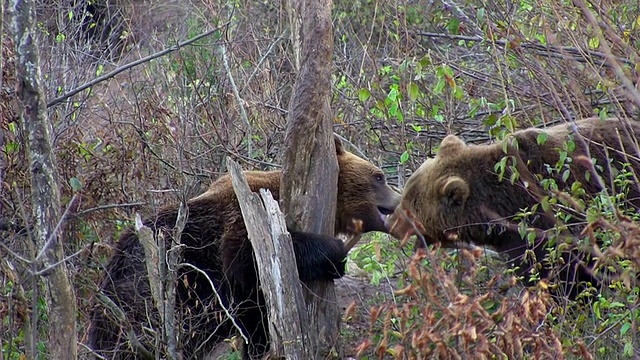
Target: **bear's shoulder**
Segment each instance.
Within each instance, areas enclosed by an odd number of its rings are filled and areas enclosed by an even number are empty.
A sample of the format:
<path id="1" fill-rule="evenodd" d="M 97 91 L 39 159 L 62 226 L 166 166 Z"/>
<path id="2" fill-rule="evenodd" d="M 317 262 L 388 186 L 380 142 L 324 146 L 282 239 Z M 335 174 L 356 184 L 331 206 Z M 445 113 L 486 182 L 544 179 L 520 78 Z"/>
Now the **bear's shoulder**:
<path id="1" fill-rule="evenodd" d="M 277 170 L 271 171 L 243 171 L 250 189 L 254 192 L 258 192 L 262 188 L 270 190 L 276 199 L 279 193 L 281 175 L 281 171 Z M 235 192 L 232 185 L 231 176 L 228 174 L 224 174 L 212 183 L 205 192 L 191 199 L 191 201 L 214 200 L 230 202 L 235 201 Z"/>

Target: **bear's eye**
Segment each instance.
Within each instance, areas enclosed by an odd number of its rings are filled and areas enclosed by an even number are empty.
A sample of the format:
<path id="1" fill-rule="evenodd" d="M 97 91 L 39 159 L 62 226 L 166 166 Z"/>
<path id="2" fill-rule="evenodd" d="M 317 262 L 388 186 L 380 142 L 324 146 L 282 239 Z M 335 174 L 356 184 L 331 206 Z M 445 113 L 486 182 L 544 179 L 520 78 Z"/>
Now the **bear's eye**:
<path id="1" fill-rule="evenodd" d="M 374 177 L 375 181 L 379 182 L 381 183 L 385 181 L 385 177 L 384 174 L 374 174 Z"/>

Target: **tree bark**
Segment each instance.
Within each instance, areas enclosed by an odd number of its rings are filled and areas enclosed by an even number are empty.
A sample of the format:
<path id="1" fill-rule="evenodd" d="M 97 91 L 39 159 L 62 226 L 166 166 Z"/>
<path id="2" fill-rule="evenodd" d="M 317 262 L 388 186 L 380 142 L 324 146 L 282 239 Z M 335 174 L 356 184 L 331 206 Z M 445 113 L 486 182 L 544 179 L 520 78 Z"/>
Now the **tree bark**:
<path id="1" fill-rule="evenodd" d="M 302 328 L 303 324 L 308 324 L 306 309 L 300 284 L 292 241 L 287 229 L 284 217 L 271 193 L 265 189 L 260 190 L 262 201 L 257 194 L 252 193 L 239 165 L 228 158 L 227 167 L 231 176 L 234 189 L 240 205 L 250 241 L 254 250 L 262 290 L 269 309 L 269 332 L 271 336 L 271 358 L 302 359 L 314 359 L 308 336 Z"/>
<path id="2" fill-rule="evenodd" d="M 304 231 L 321 234 L 334 235 L 338 170 L 332 127 L 332 120 L 329 102 L 333 47 L 333 40 L 331 16 L 332 0 L 303 0 L 298 7 L 302 13 L 301 46 L 301 62 L 290 103 L 285 140 L 282 183 L 280 196 L 288 227 L 293 230 Z M 339 334 L 340 316 L 335 299 L 335 292 L 333 281 L 313 283 L 305 294 L 311 326 L 309 332 L 312 345 L 315 350 L 315 359 L 340 356 Z M 295 28 L 292 33 L 297 34 Z"/>
<path id="3" fill-rule="evenodd" d="M 47 118 L 46 107 L 42 89 L 38 50 L 35 40 L 36 25 L 34 0 L 11 0 L 11 26 L 17 58 L 16 67 L 18 83 L 17 95 L 19 104 L 20 117 L 29 161 L 31 181 L 31 209 L 35 242 L 40 250 L 34 261 L 41 264 L 47 290 L 49 329 L 49 357 L 56 359 L 77 359 L 76 301 L 67 272 L 62 244 L 62 230 L 65 218 L 61 218 L 61 208 L 59 188 L 59 177 L 52 148 L 52 127 Z"/>

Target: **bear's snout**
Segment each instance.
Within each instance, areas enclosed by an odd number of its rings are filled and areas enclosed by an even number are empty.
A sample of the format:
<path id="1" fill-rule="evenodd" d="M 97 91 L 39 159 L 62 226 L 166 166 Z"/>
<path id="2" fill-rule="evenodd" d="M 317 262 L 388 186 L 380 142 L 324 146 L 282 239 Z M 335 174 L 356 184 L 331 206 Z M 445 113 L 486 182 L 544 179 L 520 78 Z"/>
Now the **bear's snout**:
<path id="1" fill-rule="evenodd" d="M 378 211 L 383 215 L 382 218 L 384 221 L 386 218 L 386 216 L 392 214 L 394 211 L 394 209 L 382 206 L 378 206 Z"/>
<path id="2" fill-rule="evenodd" d="M 377 208 L 379 212 L 383 215 L 389 215 L 393 213 L 397 209 L 400 204 L 401 200 L 401 195 L 390 187 L 385 183 L 383 190 L 378 192 L 381 194 L 378 198 L 377 203 Z M 383 216 L 383 220 L 385 219 Z"/>

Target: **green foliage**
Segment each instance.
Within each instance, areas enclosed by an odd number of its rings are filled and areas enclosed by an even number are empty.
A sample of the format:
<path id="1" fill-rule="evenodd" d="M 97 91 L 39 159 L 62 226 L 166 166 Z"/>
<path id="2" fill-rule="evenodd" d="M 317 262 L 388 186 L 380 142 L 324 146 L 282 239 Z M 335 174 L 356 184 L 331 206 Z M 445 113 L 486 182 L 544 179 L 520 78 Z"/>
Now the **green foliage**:
<path id="1" fill-rule="evenodd" d="M 205 98 L 211 94 L 219 85 L 219 80 L 221 76 L 222 64 L 219 60 L 219 48 L 211 45 L 221 39 L 222 32 L 218 31 L 209 38 L 200 40 L 167 58 L 169 64 L 162 63 L 158 64 L 163 67 L 168 66 L 171 72 L 166 75 L 170 78 L 183 82 L 184 88 L 176 88 L 171 97 L 178 105 L 182 106 L 182 103 L 188 101 L 195 101 L 200 98 Z M 189 17 L 187 20 L 187 38 L 191 38 L 205 31 L 208 25 L 197 18 Z"/>
<path id="2" fill-rule="evenodd" d="M 592 334 L 601 334 L 593 344 L 599 356 L 618 356 L 621 351 L 624 357 L 633 357 L 637 339 L 637 331 L 630 331 L 639 319 L 640 312 L 635 308 L 640 290 L 634 280 L 639 274 L 637 265 L 619 247 L 626 241 L 636 241 L 631 239 L 624 239 L 625 231 L 620 230 L 627 218 L 637 222 L 638 215 L 636 209 L 628 209 L 623 205 L 631 184 L 629 164 L 609 164 L 613 169 L 620 168 L 613 182 L 615 187 L 611 193 L 604 191 L 592 198 L 588 198 L 582 184 L 578 181 L 569 181 L 575 174 L 571 174 L 572 155 L 576 146 L 575 139 L 569 138 L 558 151 L 558 162 L 546 167 L 546 173 L 537 175 L 544 190 L 549 191 L 531 211 L 523 211 L 517 219 L 521 236 L 533 244 L 536 234 L 528 230 L 531 217 L 535 216 L 538 205 L 546 213 L 552 212 L 558 222 L 555 228 L 547 233 L 545 246 L 549 252 L 545 261 L 549 264 L 564 265 L 563 254 L 570 252 L 584 254 L 586 263 L 591 258 L 588 254 L 593 246 L 597 246 L 599 256 L 597 260 L 600 265 L 594 269 L 594 274 L 611 280 L 607 288 L 603 289 L 588 288 L 577 297 L 587 302 L 567 303 L 563 309 L 558 308 L 554 316 L 548 319 L 557 333 L 567 333 L 562 343 L 573 346 L 576 340 Z M 568 229 L 568 225 L 577 221 L 586 221 L 587 231 L 579 237 L 570 237 L 562 236 Z M 621 344 L 622 348 L 611 348 L 605 344 L 612 339 Z M 496 168 L 504 168 L 505 157 L 500 163 L 496 164 Z M 539 143 L 547 140 L 538 136 Z M 562 184 L 552 178 L 560 178 Z M 536 280 L 536 274 L 532 274 L 532 279 Z"/>
<path id="3" fill-rule="evenodd" d="M 36 337 L 35 350 L 36 360 L 47 359 L 48 350 L 45 338 L 48 319 L 47 303 L 45 297 L 41 295 L 36 301 L 35 314 L 30 313 L 30 309 L 26 309 L 27 303 L 24 301 L 30 301 L 33 297 L 33 292 L 31 291 L 25 294 L 27 298 L 23 298 L 16 293 L 23 290 L 16 288 L 14 282 L 6 282 L 4 288 L 1 289 L 3 299 L 13 298 L 11 303 L 12 309 L 7 311 L 2 319 L 2 326 L 6 328 L 19 327 L 17 331 L 8 331 L 3 334 L 0 350 L 4 359 L 10 359 L 23 360 L 28 352 L 26 347 L 30 340 L 25 337 L 32 335 L 25 333 L 25 330 L 31 330 L 30 323 L 26 325 L 25 321 L 32 321 L 33 317 L 37 319 L 36 324 L 43 325 L 38 328 L 39 335 Z M 26 314 L 21 312 L 29 312 L 29 317 L 25 316 Z"/>
<path id="4" fill-rule="evenodd" d="M 397 264 L 399 260 L 398 244 L 398 240 L 385 235 L 378 234 L 374 234 L 369 237 L 369 241 L 363 242 L 363 244 L 353 249 L 348 255 L 348 259 L 354 262 L 358 267 L 366 272 L 370 278 L 370 282 L 374 285 L 379 285 L 382 280 L 389 281 L 389 278 L 392 278 L 397 270 Z"/>

